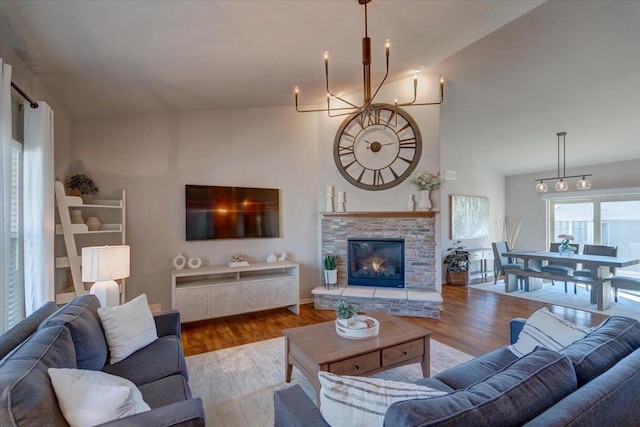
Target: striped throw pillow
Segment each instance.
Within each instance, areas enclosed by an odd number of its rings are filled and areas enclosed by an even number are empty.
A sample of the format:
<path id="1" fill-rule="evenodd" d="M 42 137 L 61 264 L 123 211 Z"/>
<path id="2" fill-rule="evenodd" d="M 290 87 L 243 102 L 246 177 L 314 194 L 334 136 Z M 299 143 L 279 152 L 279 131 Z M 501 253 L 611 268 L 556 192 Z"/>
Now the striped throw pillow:
<path id="1" fill-rule="evenodd" d="M 520 334 L 516 343 L 507 347 L 516 356 L 521 357 L 531 352 L 538 346 L 557 351 L 585 337 L 592 330 L 589 328 L 581 327 L 565 319 L 559 317 L 550 312 L 545 306 L 537 311 L 528 318 Z"/>
<path id="2" fill-rule="evenodd" d="M 390 381 L 374 378 L 346 376 L 340 376 L 326 372 L 319 372 L 318 376 L 321 384 L 321 391 L 320 410 L 325 420 L 333 427 L 365 427 L 382 426 L 387 408 L 393 403 L 400 401 L 419 398 L 427 398 L 444 395 L 448 393 L 423 386 L 402 382 Z"/>

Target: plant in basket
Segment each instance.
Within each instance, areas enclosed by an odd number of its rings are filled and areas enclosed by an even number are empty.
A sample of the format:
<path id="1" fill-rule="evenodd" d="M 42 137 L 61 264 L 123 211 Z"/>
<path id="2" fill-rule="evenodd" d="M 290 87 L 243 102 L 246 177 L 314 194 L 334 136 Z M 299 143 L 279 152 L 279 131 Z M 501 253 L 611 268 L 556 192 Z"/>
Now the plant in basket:
<path id="1" fill-rule="evenodd" d="M 461 285 L 466 286 L 468 283 L 469 255 L 463 246 L 460 245 L 461 241 L 457 240 L 451 247 L 447 249 L 448 255 L 443 259 L 447 270 L 447 283 L 451 285 Z"/>

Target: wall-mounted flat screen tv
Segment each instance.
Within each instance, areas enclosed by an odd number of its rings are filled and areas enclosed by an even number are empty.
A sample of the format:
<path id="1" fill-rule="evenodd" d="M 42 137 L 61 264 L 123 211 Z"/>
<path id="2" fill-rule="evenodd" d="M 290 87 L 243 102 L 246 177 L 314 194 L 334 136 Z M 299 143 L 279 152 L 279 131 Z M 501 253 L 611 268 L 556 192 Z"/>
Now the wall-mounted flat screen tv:
<path id="1" fill-rule="evenodd" d="M 279 226 L 279 189 L 193 185 L 185 185 L 186 213 L 186 241 L 216 239 L 259 238 L 275 238 L 280 237 Z"/>

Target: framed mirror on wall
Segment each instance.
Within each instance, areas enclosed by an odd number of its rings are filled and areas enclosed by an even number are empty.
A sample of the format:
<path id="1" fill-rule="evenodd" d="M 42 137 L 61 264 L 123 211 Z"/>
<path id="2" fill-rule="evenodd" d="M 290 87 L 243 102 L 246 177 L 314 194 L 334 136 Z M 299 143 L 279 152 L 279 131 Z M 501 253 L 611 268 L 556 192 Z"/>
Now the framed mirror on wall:
<path id="1" fill-rule="evenodd" d="M 451 227 L 451 240 L 457 240 L 480 238 L 489 236 L 489 198 L 480 196 L 450 195 L 451 217 L 450 221 Z"/>

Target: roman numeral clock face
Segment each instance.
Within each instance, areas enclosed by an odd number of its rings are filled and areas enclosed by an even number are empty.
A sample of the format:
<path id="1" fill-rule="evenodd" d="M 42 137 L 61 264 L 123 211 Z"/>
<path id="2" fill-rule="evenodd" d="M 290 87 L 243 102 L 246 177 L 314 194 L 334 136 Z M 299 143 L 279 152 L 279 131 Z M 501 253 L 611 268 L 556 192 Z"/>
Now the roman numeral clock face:
<path id="1" fill-rule="evenodd" d="M 416 167 L 419 161 L 422 149 L 421 134 L 415 121 L 405 112 L 399 109 L 395 111 L 394 106 L 384 106 L 376 105 L 377 109 L 368 114 L 356 113 L 350 116 L 343 122 L 336 135 L 334 143 L 334 160 L 338 169 L 344 178 L 352 184 L 360 188 L 374 191 L 387 189 L 396 186 L 409 177 Z"/>

